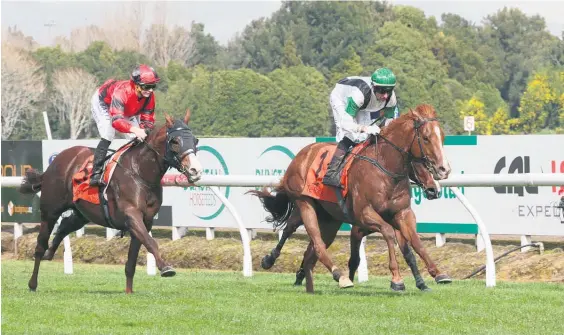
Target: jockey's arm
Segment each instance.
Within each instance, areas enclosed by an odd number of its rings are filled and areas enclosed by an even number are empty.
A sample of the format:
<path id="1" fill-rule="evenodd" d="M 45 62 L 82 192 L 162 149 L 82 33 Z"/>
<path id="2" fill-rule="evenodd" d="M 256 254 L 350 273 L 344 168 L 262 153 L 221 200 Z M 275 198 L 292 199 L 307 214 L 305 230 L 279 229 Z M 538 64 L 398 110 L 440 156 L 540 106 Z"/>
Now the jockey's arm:
<path id="1" fill-rule="evenodd" d="M 146 129 L 154 129 L 155 119 L 154 111 L 155 107 L 155 95 L 151 93 L 150 99 L 151 99 L 145 108 L 141 111 L 140 118 L 140 124 L 141 128 Z"/>
<path id="2" fill-rule="evenodd" d="M 354 118 L 358 112 L 363 103 L 364 97 L 360 91 L 358 92 L 353 92 L 351 96 L 347 97 L 344 103 L 335 106 L 336 112 L 335 118 L 336 126 L 341 128 L 344 136 L 357 143 L 366 139 L 368 135 L 361 132 L 362 126 L 357 123 Z"/>
<path id="3" fill-rule="evenodd" d="M 113 95 L 109 111 L 110 112 L 112 127 L 119 131 L 123 133 L 130 133 L 132 126 L 124 117 L 124 101 L 119 96 Z"/>

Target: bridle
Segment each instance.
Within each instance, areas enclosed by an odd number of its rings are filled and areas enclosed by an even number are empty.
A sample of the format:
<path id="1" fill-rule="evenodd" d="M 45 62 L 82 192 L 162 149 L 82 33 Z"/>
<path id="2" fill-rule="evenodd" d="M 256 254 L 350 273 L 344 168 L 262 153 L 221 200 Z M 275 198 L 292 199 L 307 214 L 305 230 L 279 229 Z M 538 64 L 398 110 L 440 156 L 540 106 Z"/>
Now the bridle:
<path id="1" fill-rule="evenodd" d="M 421 153 L 421 157 L 417 157 L 412 154 L 411 150 L 407 151 L 399 147 L 382 135 L 378 135 L 378 137 L 391 146 L 402 155 L 402 160 L 407 155 L 407 162 L 415 162 L 422 163 L 430 173 L 432 168 L 429 158 L 425 155 L 421 141 L 421 137 L 420 128 L 428 122 L 438 121 L 438 118 L 423 118 L 421 119 L 413 120 L 415 132 L 414 136 L 409 147 L 411 149 L 415 140 L 417 139 L 419 147 Z M 355 157 L 366 161 L 377 167 L 387 175 L 397 181 L 408 178 L 408 174 L 400 174 L 389 171 L 381 164 L 376 160 L 363 155 L 356 154 Z"/>
<path id="2" fill-rule="evenodd" d="M 164 175 L 171 167 L 175 168 L 182 174 L 186 174 L 188 171 L 186 167 L 182 164 L 182 160 L 189 154 L 197 152 L 196 147 L 198 139 L 194 137 L 190 129 L 183 123 L 179 121 L 176 121 L 171 128 L 166 127 L 166 131 L 165 154 L 163 155 L 153 147 L 150 143 L 136 139 L 131 140 L 115 152 L 132 143 L 136 142 L 141 145 L 145 145 L 149 149 L 160 159 L 164 160 L 164 170 L 159 163 L 159 172 Z M 146 186 L 150 188 L 151 187 L 158 186 L 146 182 L 138 173 L 122 165 L 118 160 L 116 164 L 125 170 L 124 171 L 134 177 L 134 179 L 141 182 Z M 179 153 L 177 153 L 171 150 L 171 141 L 176 138 L 180 138 L 180 148 L 185 150 Z M 186 142 L 186 149 L 184 145 L 186 141 L 195 141 L 193 146 Z M 174 135 L 180 132 L 180 136 Z"/>

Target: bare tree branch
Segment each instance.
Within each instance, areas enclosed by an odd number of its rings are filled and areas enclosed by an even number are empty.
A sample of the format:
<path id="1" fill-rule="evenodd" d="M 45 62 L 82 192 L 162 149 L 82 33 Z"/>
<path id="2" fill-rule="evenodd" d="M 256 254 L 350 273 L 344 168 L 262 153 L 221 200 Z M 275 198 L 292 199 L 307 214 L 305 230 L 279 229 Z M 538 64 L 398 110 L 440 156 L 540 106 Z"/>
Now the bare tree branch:
<path id="1" fill-rule="evenodd" d="M 2 66 L 1 77 L 1 116 L 2 132 L 1 136 L 3 140 L 8 139 L 11 135 L 17 123 L 21 121 L 22 113 L 26 112 L 30 113 L 35 112 L 34 104 L 39 98 L 45 88 L 44 83 L 44 74 L 40 72 L 40 66 L 32 60 L 26 52 L 8 43 L 3 43 L 1 57 Z"/>
<path id="2" fill-rule="evenodd" d="M 51 98 L 54 108 L 60 113 L 64 114 L 69 121 L 70 125 L 70 139 L 77 139 L 81 134 L 85 135 L 89 127 L 91 115 L 90 108 L 91 99 L 96 89 L 96 77 L 81 69 L 76 69 L 72 68 L 57 71 L 53 76 L 53 83 L 56 94 Z"/>

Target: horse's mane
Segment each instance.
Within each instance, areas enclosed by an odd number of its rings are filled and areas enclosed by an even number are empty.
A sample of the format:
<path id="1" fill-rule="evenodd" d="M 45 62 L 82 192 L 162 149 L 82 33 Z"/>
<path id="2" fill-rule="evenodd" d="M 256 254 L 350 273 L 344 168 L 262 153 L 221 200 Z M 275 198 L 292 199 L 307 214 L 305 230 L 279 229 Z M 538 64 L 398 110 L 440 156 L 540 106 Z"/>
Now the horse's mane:
<path id="1" fill-rule="evenodd" d="M 395 119 L 382 129 L 381 135 L 387 138 L 393 134 L 403 130 L 406 131 L 405 128 L 409 125 L 413 125 L 413 121 L 420 120 L 426 118 L 436 118 L 436 112 L 434 107 L 428 104 L 420 104 L 414 109 L 410 108 L 408 112 Z"/>

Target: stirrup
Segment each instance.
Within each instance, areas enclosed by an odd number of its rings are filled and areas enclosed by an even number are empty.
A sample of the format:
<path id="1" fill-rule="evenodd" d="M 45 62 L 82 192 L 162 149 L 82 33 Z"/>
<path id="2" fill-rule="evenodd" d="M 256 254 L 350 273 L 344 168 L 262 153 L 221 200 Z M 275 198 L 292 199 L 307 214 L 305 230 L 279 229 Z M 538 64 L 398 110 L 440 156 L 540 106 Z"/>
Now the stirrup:
<path id="1" fill-rule="evenodd" d="M 99 174 L 97 178 L 93 175 L 90 176 L 90 180 L 89 185 L 92 186 L 105 186 L 105 184 L 103 181 L 103 174 Z"/>

